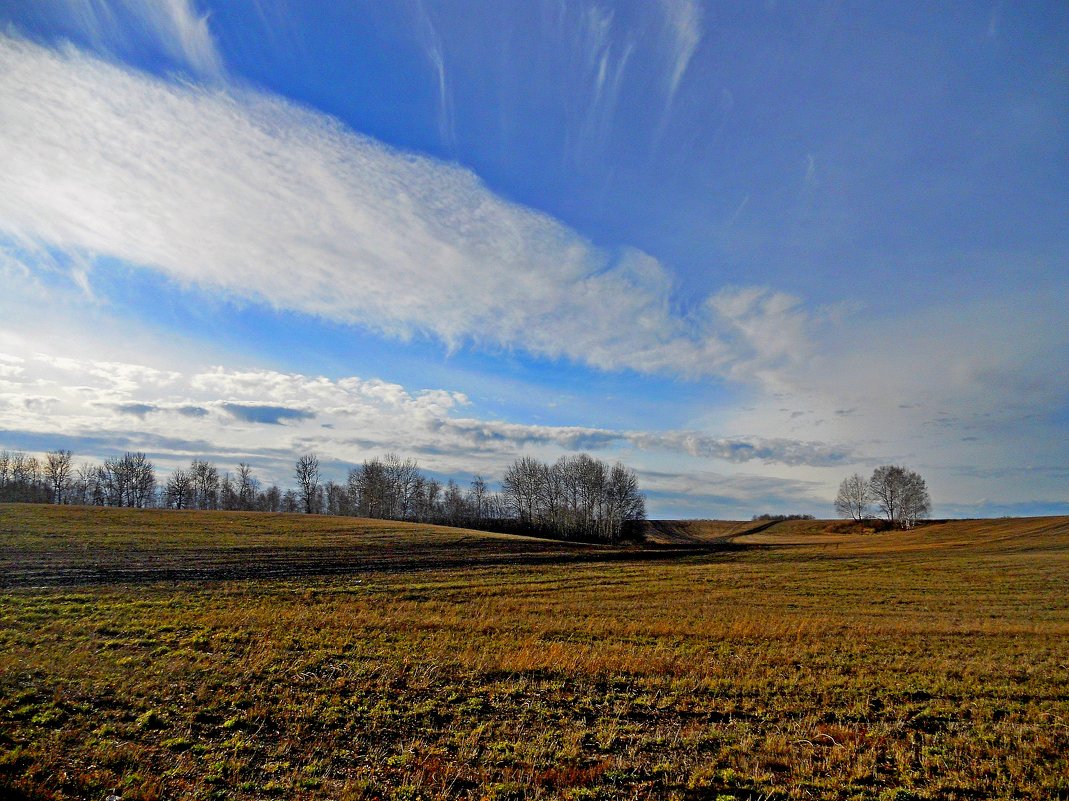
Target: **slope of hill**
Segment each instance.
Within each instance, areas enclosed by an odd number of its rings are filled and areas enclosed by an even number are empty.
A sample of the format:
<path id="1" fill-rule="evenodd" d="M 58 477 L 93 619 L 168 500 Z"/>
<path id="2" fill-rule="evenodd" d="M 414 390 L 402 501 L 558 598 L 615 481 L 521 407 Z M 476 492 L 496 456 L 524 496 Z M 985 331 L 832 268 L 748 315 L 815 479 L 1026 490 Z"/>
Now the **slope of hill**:
<path id="1" fill-rule="evenodd" d="M 942 551 L 950 549 L 966 549 L 972 553 L 986 553 L 1044 549 L 1069 550 L 1069 516 L 1053 517 L 1011 518 L 927 521 L 910 530 L 900 531 L 874 531 L 864 523 L 856 524 L 849 521 L 783 521 L 759 531 L 746 531 L 730 536 L 729 541 L 739 545 L 831 547 L 843 554 L 898 554 L 922 551 Z"/>
<path id="2" fill-rule="evenodd" d="M 767 524 L 759 522 L 710 520 L 647 520 L 635 525 L 635 533 L 648 544 L 678 546 L 698 546 L 721 545 L 729 543 L 733 538 L 758 529 Z"/>
<path id="3" fill-rule="evenodd" d="M 607 549 L 528 537 L 421 524 L 331 516 L 207 511 L 148 510 L 15 504 L 0 505 L 0 586 L 42 586 L 80 583 L 273 578 L 341 574 L 377 569 L 398 570 L 488 564 L 521 564 L 607 557 Z"/>
<path id="4" fill-rule="evenodd" d="M 965 549 L 971 554 L 1069 549 L 1069 517 L 942 521 L 932 521 L 910 531 L 873 532 L 865 523 L 803 520 L 774 521 L 646 520 L 635 531 L 644 540 L 642 547 L 616 548 L 425 524 L 329 516 L 208 511 L 145 510 L 17 504 L 0 504 L 0 587 L 65 585 L 86 583 L 279 578 L 343 574 L 373 570 L 412 570 L 502 564 L 546 564 L 559 562 L 670 559 L 736 550 L 801 549 L 837 556 L 878 556 Z"/>

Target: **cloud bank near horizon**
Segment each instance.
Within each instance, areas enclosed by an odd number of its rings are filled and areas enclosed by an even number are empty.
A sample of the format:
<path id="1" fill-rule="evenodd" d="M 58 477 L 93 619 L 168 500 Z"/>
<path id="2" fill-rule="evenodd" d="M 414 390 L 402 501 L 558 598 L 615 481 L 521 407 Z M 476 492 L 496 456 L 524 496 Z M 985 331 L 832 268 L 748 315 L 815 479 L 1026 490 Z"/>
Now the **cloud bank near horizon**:
<path id="1" fill-rule="evenodd" d="M 575 426 L 549 426 L 473 418 L 462 413 L 470 400 L 462 393 L 441 389 L 411 391 L 395 383 L 352 376 L 336 379 L 270 370 L 238 370 L 216 367 L 190 374 L 138 364 L 59 357 L 39 352 L 26 356 L 0 352 L 0 429 L 83 437 L 108 431 L 114 435 L 135 430 L 160 437 L 173 430 L 177 419 L 192 440 L 211 439 L 239 453 L 270 438 L 276 448 L 316 447 L 337 459 L 359 460 L 370 449 L 397 449 L 434 456 L 452 469 L 464 469 L 464 455 L 480 455 L 500 463 L 525 449 L 604 450 L 634 449 L 721 460 L 733 464 L 756 462 L 765 464 L 825 466 L 844 464 L 854 458 L 850 451 L 823 443 L 755 437 L 718 437 L 695 431 L 641 431 Z M 282 429 L 266 432 L 265 425 Z"/>
<path id="2" fill-rule="evenodd" d="M 482 475 L 497 480 L 518 454 L 531 454 L 552 462 L 563 452 L 588 451 L 638 467 L 651 497 L 651 508 L 676 510 L 704 502 L 735 511 L 760 502 L 772 509 L 802 503 L 818 508 L 826 491 L 821 482 L 779 478 L 758 473 L 802 466 L 840 468 L 855 455 L 828 443 L 759 437 L 718 436 L 696 431 L 644 431 L 575 426 L 534 425 L 472 416 L 465 394 L 443 389 L 412 390 L 392 382 L 350 376 L 337 379 L 264 369 L 235 369 L 218 366 L 191 372 L 149 364 L 55 356 L 29 347 L 20 354 L 0 352 L 0 438 L 5 446 L 40 452 L 70 447 L 81 461 L 137 449 L 148 452 L 163 473 L 194 458 L 209 458 L 227 470 L 241 460 L 253 464 L 262 478 L 284 484 L 290 479 L 295 456 L 313 450 L 342 479 L 345 467 L 391 451 L 414 457 L 427 469 L 444 476 Z M 724 465 L 725 473 L 710 472 L 709 461 Z M 652 467 L 665 460 L 672 467 Z"/>

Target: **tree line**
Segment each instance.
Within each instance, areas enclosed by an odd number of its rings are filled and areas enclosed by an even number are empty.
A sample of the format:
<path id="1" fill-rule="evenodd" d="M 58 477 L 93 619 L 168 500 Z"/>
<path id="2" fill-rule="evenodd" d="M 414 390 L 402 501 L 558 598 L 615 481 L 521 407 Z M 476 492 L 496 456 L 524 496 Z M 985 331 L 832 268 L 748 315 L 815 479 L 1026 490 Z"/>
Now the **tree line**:
<path id="1" fill-rule="evenodd" d="M 552 532 L 566 538 L 585 539 L 614 542 L 620 539 L 625 521 L 645 519 L 645 498 L 639 490 L 635 473 L 620 463 L 611 466 L 584 453 L 571 457 L 561 457 L 552 466 L 531 457 L 518 458 L 506 472 L 502 485 L 504 495 L 513 514 L 520 522 L 540 531 Z"/>
<path id="2" fill-rule="evenodd" d="M 893 525 L 902 528 L 911 528 L 920 520 L 928 518 L 931 511 L 931 501 L 925 481 L 918 473 L 902 466 L 886 465 L 875 468 L 872 476 L 867 479 L 856 473 L 842 481 L 834 504 L 838 516 L 860 520 L 872 518 L 875 512 Z"/>
<path id="3" fill-rule="evenodd" d="M 323 480 L 317 455 L 303 454 L 295 463 L 293 487 L 263 486 L 248 463 L 241 462 L 234 472 L 222 471 L 206 459 L 196 459 L 159 480 L 154 465 L 144 453 L 136 452 L 94 463 L 86 461 L 76 465 L 71 450 L 49 451 L 43 458 L 0 450 L 0 501 L 9 501 L 125 507 L 311 513 L 390 519 L 519 532 L 568 539 L 614 542 L 620 539 L 626 521 L 645 519 L 645 502 L 634 471 L 619 463 L 611 465 L 585 454 L 562 458 L 550 465 L 529 457 L 518 458 L 507 470 L 499 492 L 492 491 L 485 479 L 477 474 L 466 488 L 451 479 L 444 483 L 425 474 L 414 459 L 403 459 L 392 452 L 350 468 L 344 481 Z"/>
<path id="4" fill-rule="evenodd" d="M 2 450 L 0 454 L 0 501 L 142 507 L 158 505 L 156 470 L 144 453 L 127 453 L 121 457 L 108 458 L 101 464 L 86 462 L 76 466 L 70 450 L 49 451 L 42 460 L 22 452 Z"/>

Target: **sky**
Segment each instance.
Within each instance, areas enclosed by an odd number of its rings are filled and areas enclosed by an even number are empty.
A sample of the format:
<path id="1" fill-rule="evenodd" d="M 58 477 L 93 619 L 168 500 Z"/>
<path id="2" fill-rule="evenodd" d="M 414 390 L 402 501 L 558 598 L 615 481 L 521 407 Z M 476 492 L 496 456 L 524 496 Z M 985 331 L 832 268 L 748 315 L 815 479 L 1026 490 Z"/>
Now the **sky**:
<path id="1" fill-rule="evenodd" d="M 441 478 L 498 480 L 515 457 L 587 453 L 635 468 L 652 517 L 748 518 L 765 512 L 829 515 L 840 480 L 883 464 L 905 464 L 927 479 L 935 517 L 1069 514 L 1069 7 L 1063 2 L 860 3 L 631 0 L 0 0 L 0 447 L 35 452 L 69 447 L 79 461 L 144 450 L 162 472 L 204 457 L 227 469 L 248 461 L 262 481 L 292 485 L 295 457 L 314 450 L 328 479 L 392 450 Z"/>

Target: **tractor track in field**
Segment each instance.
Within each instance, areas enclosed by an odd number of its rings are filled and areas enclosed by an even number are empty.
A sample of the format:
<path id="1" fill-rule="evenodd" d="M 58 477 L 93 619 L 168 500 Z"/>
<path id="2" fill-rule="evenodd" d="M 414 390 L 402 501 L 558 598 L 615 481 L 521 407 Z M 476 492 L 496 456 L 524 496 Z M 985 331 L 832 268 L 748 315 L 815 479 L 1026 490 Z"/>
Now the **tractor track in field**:
<path id="1" fill-rule="evenodd" d="M 195 583 L 254 580 L 284 580 L 298 578 L 459 569 L 617 562 L 621 563 L 672 560 L 718 552 L 740 550 L 744 547 L 725 543 L 713 546 L 630 548 L 579 546 L 542 550 L 504 546 L 491 549 L 473 547 L 449 554 L 438 548 L 347 549 L 302 547 L 286 548 L 232 548 L 121 552 L 28 552 L 15 549 L 0 549 L 0 589 L 65 587 L 106 584 Z"/>

